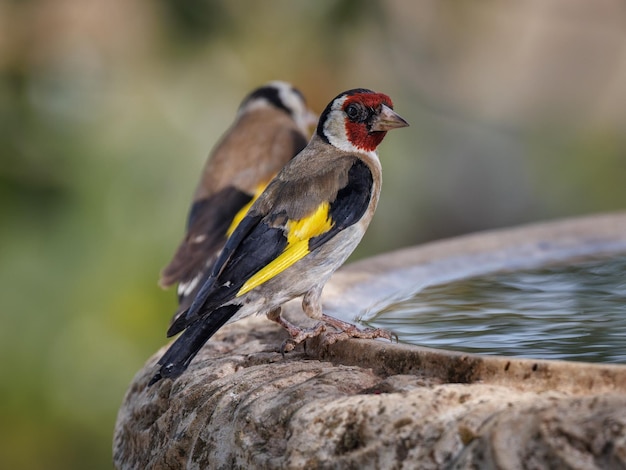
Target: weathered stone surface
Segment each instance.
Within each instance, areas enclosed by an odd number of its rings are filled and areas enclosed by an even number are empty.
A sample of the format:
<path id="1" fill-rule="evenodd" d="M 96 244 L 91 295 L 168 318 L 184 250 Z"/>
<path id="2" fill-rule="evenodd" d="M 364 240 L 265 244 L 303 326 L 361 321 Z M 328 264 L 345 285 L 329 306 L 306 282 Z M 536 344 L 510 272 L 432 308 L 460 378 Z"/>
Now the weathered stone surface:
<path id="1" fill-rule="evenodd" d="M 188 371 L 175 382 L 166 380 L 146 389 L 157 355 L 137 374 L 120 410 L 115 433 L 114 460 L 118 468 L 477 468 L 626 468 L 626 369 L 618 366 L 573 364 L 561 362 L 518 360 L 451 353 L 374 341 L 352 340 L 325 347 L 318 341 L 307 343 L 307 353 L 293 351 L 283 359 L 276 349 L 284 337 L 281 330 L 263 318 L 252 318 L 228 326 L 206 345 Z"/>
<path id="2" fill-rule="evenodd" d="M 161 350 L 136 374 L 120 409 L 114 437 L 114 463 L 118 469 L 155 468 L 343 468 L 610 469 L 626 468 L 626 366 L 587 364 L 472 355 L 375 341 L 351 340 L 327 346 L 319 340 L 307 341 L 305 353 L 300 349 L 281 357 L 278 349 L 286 333 L 265 318 L 249 318 L 225 327 L 206 344 L 184 375 L 175 381 L 164 380 L 147 389 Z M 468 263 L 504 257 L 515 265 L 514 246 L 522 246 L 520 258 L 555 259 L 554 249 L 574 254 L 588 251 L 591 245 L 622 251 L 626 243 L 626 214 L 613 214 L 470 237 L 409 250 L 349 266 L 334 278 L 323 300 L 330 306 L 357 306 L 368 296 L 381 296 L 375 285 L 404 283 L 407 276 L 420 276 L 410 265 L 432 264 L 458 250 L 458 255 L 446 269 L 464 257 Z M 307 324 L 296 303 L 290 303 L 285 312 L 297 324 Z"/>

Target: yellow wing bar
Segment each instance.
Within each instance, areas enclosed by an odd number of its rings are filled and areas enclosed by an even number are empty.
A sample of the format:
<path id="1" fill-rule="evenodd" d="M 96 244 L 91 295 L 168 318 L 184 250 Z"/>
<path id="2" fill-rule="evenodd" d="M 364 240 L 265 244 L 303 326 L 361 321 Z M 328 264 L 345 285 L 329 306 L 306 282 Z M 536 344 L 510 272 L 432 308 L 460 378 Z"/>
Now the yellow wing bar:
<path id="1" fill-rule="evenodd" d="M 286 223 L 287 233 L 287 244 L 283 252 L 250 278 L 246 282 L 238 292 L 237 297 L 241 296 L 271 279 L 301 259 L 309 253 L 309 239 L 323 234 L 332 228 L 333 222 L 329 216 L 330 206 L 328 202 L 322 202 L 311 215 L 299 220 L 291 220 Z"/>
<path id="2" fill-rule="evenodd" d="M 243 219 L 252 205 L 258 198 L 262 193 L 266 186 L 267 186 L 268 182 L 265 182 L 258 185 L 253 196 L 251 200 L 239 210 L 233 219 L 226 233 L 226 237 L 230 237 L 236 228 Z"/>

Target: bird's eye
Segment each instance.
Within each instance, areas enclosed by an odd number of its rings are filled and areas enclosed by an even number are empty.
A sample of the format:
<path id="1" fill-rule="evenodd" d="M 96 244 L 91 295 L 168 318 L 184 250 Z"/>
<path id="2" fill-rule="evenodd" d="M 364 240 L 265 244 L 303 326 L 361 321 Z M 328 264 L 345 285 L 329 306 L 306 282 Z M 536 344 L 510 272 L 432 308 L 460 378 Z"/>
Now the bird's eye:
<path id="1" fill-rule="evenodd" d="M 360 117 L 362 113 L 361 114 L 361 109 L 357 104 L 353 103 L 346 107 L 345 112 L 349 119 L 353 121 L 357 121 Z"/>

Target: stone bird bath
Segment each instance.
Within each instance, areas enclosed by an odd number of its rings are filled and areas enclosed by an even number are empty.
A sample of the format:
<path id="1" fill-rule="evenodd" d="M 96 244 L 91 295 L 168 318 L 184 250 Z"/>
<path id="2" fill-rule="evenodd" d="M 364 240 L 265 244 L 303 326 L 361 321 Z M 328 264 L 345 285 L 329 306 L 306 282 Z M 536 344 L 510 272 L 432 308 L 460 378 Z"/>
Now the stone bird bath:
<path id="1" fill-rule="evenodd" d="M 153 468 L 410 468 L 595 469 L 626 468 L 626 365 L 593 364 L 475 355 L 378 341 L 350 340 L 328 346 L 316 339 L 282 358 L 277 349 L 287 334 L 265 318 L 249 318 L 223 328 L 203 348 L 184 375 L 174 382 L 165 380 L 147 389 L 156 361 L 165 349 L 155 353 L 133 379 L 120 409 L 114 433 L 113 456 L 116 469 Z M 411 294 L 428 283 L 507 268 L 520 269 L 589 255 L 626 253 L 626 213 L 613 213 L 475 234 L 401 250 L 348 265 L 337 272 L 324 291 L 326 313 L 355 317 L 366 315 L 370 309 Z M 307 324 L 297 302 L 292 302 L 284 309 L 291 321 Z"/>

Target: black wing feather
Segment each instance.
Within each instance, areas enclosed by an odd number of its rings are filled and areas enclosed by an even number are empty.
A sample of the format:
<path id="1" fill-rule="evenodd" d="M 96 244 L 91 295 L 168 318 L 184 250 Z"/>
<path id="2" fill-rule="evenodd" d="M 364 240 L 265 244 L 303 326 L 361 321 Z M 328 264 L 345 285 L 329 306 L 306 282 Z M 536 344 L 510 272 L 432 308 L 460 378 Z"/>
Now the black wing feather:
<path id="1" fill-rule="evenodd" d="M 248 279 L 276 257 L 283 251 L 287 243 L 283 228 L 271 226 L 260 214 L 252 214 L 248 213 L 237 227 L 227 242 L 213 267 L 212 273 L 201 288 L 186 314 L 180 315 L 168 330 L 168 337 L 177 334 L 206 313 L 228 301 L 232 300 L 243 285 Z"/>
<path id="2" fill-rule="evenodd" d="M 217 219 L 221 224 L 226 223 L 228 227 L 239 210 L 252 199 L 252 195 L 238 189 L 233 186 L 229 186 L 208 197 L 194 202 L 188 214 L 187 226 L 187 230 L 197 233 L 202 233 L 207 232 Z"/>
<path id="3" fill-rule="evenodd" d="M 187 227 L 187 235 L 178 248 L 172 260 L 162 272 L 163 285 L 170 285 L 175 282 L 189 282 L 207 269 L 207 263 L 215 256 L 226 240 L 226 233 L 236 214 L 251 200 L 252 196 L 231 186 L 230 186 L 206 198 L 196 201 L 191 208 L 188 216 Z M 198 236 L 205 237 L 201 242 L 195 241 Z"/>
<path id="4" fill-rule="evenodd" d="M 336 198 L 330 205 L 329 214 L 333 223 L 333 227 L 327 232 L 316 237 L 311 238 L 309 242 L 309 251 L 313 251 L 343 230 L 359 221 L 367 209 L 371 199 L 373 181 L 373 177 L 370 169 L 362 160 L 357 159 L 348 172 L 348 181 L 346 185 L 338 191 Z"/>

